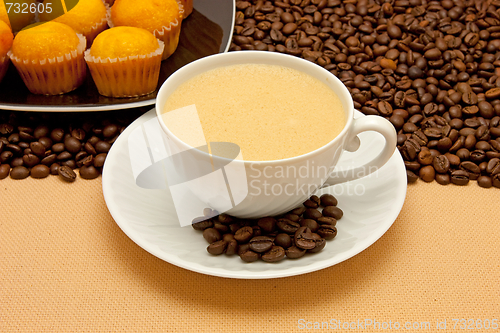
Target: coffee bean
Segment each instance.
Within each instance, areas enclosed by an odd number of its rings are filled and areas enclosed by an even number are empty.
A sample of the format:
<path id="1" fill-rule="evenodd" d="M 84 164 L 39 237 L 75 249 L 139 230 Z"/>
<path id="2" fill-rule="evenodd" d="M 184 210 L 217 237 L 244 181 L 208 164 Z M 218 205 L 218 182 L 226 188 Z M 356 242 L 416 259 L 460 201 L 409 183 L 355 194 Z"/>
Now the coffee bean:
<path id="1" fill-rule="evenodd" d="M 492 176 L 492 183 L 494 187 L 499 188 L 500 188 L 500 174 L 495 174 L 497 175 Z"/>
<path id="2" fill-rule="evenodd" d="M 100 141 L 96 143 L 95 147 L 95 151 L 98 153 L 107 153 L 109 150 L 111 146 L 108 142 L 102 141 Z"/>
<path id="3" fill-rule="evenodd" d="M 435 171 L 433 167 L 434 166 L 428 165 L 423 167 L 422 167 L 419 172 L 419 176 L 423 181 L 427 182 L 431 182 L 434 180 L 435 176 Z"/>
<path id="4" fill-rule="evenodd" d="M 220 222 L 216 221 L 215 220 L 212 227 L 216 229 L 222 234 L 230 232 L 230 229 L 228 225 L 222 224 Z"/>
<path id="5" fill-rule="evenodd" d="M 10 177 L 13 179 L 23 179 L 27 178 L 30 174 L 30 173 L 29 169 L 23 166 L 15 166 L 10 172 Z"/>
<path id="6" fill-rule="evenodd" d="M 71 153 L 68 152 L 68 151 L 64 151 L 60 153 L 59 153 L 56 158 L 59 161 L 63 161 L 71 159 L 72 157 Z"/>
<path id="7" fill-rule="evenodd" d="M 422 165 L 429 165 L 433 163 L 434 158 L 431 153 L 429 149 L 424 149 L 426 150 L 421 150 L 419 154 L 418 153 L 417 161 Z"/>
<path id="8" fill-rule="evenodd" d="M 19 145 L 15 144 L 7 144 L 5 147 L 5 149 L 13 153 L 14 156 L 18 156 L 22 155 L 23 151 L 23 150 Z"/>
<path id="9" fill-rule="evenodd" d="M 50 154 L 41 160 L 41 163 L 48 166 L 53 164 L 57 159 L 57 155 L 55 154 Z"/>
<path id="10" fill-rule="evenodd" d="M 204 217 L 202 218 L 197 218 L 192 221 L 192 225 L 193 229 L 200 231 L 203 231 L 208 228 L 212 228 L 214 224 L 212 219 L 207 219 Z"/>
<path id="11" fill-rule="evenodd" d="M 31 154 L 27 154 L 22 157 L 23 163 L 26 167 L 31 168 L 38 164 L 40 161 L 40 159 L 35 155 Z"/>
<path id="12" fill-rule="evenodd" d="M 469 179 L 474 180 L 478 178 L 481 172 L 479 167 L 473 162 L 469 161 L 465 161 L 460 164 L 460 169 L 466 171 L 469 175 Z"/>
<path id="13" fill-rule="evenodd" d="M 13 168 L 17 166 L 23 166 L 24 164 L 23 158 L 19 157 L 16 157 L 12 159 L 10 163 L 11 167 Z"/>
<path id="14" fill-rule="evenodd" d="M 482 175 L 477 178 L 477 182 L 480 187 L 487 188 L 491 188 L 493 185 L 492 180 L 493 179 L 489 176 Z"/>
<path id="15" fill-rule="evenodd" d="M 312 231 L 308 227 L 304 226 L 302 226 L 295 232 L 294 239 L 294 245 L 305 250 L 312 249 L 316 246 Z"/>
<path id="16" fill-rule="evenodd" d="M 337 234 L 337 229 L 335 226 L 329 225 L 324 224 L 323 226 L 322 224 L 317 232 L 321 237 L 327 240 L 330 240 L 334 238 Z"/>
<path id="17" fill-rule="evenodd" d="M 218 241 L 222 239 L 222 237 L 218 230 L 210 227 L 209 228 L 205 228 L 203 231 L 203 236 L 208 243 L 210 244 Z"/>
<path id="18" fill-rule="evenodd" d="M 81 142 L 79 140 L 72 136 L 70 136 L 64 140 L 64 145 L 66 150 L 71 153 L 75 154 L 75 153 L 79 152 L 82 146 Z"/>
<path id="19" fill-rule="evenodd" d="M 322 213 L 315 209 L 308 208 L 304 213 L 304 218 L 309 219 L 317 220 L 318 218 L 322 216 Z"/>
<path id="20" fill-rule="evenodd" d="M 5 151 L 1 153 L 0 154 L 0 163 L 7 163 L 11 160 L 14 155 L 11 151 Z"/>
<path id="21" fill-rule="evenodd" d="M 296 208 L 290 212 L 290 213 L 298 215 L 302 215 L 305 211 L 307 209 L 303 206 Z"/>
<path id="22" fill-rule="evenodd" d="M 271 217 L 266 217 L 258 220 L 258 225 L 261 229 L 267 233 L 271 233 L 275 231 L 276 229 L 276 219 Z"/>
<path id="23" fill-rule="evenodd" d="M 489 99 L 496 99 L 500 97 L 500 87 L 497 87 L 490 89 L 484 93 L 485 97 Z"/>
<path id="24" fill-rule="evenodd" d="M 58 163 L 53 163 L 52 165 L 51 163 L 50 170 L 50 174 L 53 175 L 59 175 L 58 170 L 60 166 Z"/>
<path id="25" fill-rule="evenodd" d="M 51 152 L 58 153 L 56 154 L 63 152 L 65 149 L 65 147 L 63 143 L 57 143 L 53 145 L 51 150 L 53 151 Z"/>
<path id="26" fill-rule="evenodd" d="M 312 253 L 316 253 L 321 251 L 326 245 L 326 241 L 324 238 L 320 238 L 315 240 L 316 244 L 316 246 L 312 249 L 307 250 L 307 252 Z"/>
<path id="27" fill-rule="evenodd" d="M 282 218 L 280 219 L 278 219 L 276 224 L 279 230 L 289 234 L 293 234 L 299 229 L 300 225 L 299 223 L 286 219 Z"/>
<path id="28" fill-rule="evenodd" d="M 300 217 L 299 215 L 288 213 L 283 216 L 284 219 L 286 219 L 290 220 L 294 222 L 299 222 L 301 218 Z"/>
<path id="29" fill-rule="evenodd" d="M 255 252 L 260 253 L 266 252 L 271 249 L 272 245 L 273 245 L 273 241 L 270 237 L 266 236 L 256 236 L 258 237 L 254 237 L 249 241 L 250 247 L 250 249 Z"/>
<path id="30" fill-rule="evenodd" d="M 220 214 L 218 217 L 218 222 L 222 223 L 223 224 L 231 224 L 233 222 L 233 218 L 229 215 L 225 214 Z"/>
<path id="31" fill-rule="evenodd" d="M 282 247 L 278 246 L 272 246 L 272 248 L 261 256 L 261 259 L 266 262 L 277 262 L 282 260 L 285 256 L 285 251 Z"/>
<path id="32" fill-rule="evenodd" d="M 317 221 L 317 223 L 322 225 L 325 224 L 331 225 L 334 226 L 337 224 L 337 220 L 336 219 L 332 217 L 328 217 L 324 216 L 325 217 L 320 217 Z M 311 230 L 314 232 L 314 231 L 312 228 Z"/>
<path id="33" fill-rule="evenodd" d="M 300 258 L 304 256 L 306 252 L 306 250 L 296 247 L 297 246 L 293 246 L 285 250 L 285 252 L 287 257 L 291 259 L 296 259 Z"/>
<path id="34" fill-rule="evenodd" d="M 50 139 L 54 142 L 60 142 L 63 140 L 64 136 L 64 130 L 60 128 L 55 128 L 57 129 L 53 129 L 50 134 Z"/>
<path id="35" fill-rule="evenodd" d="M 310 208 L 317 208 L 319 207 L 318 203 L 313 201 L 309 199 L 310 200 L 307 200 L 303 203 L 305 207 Z"/>
<path id="36" fill-rule="evenodd" d="M 89 166 L 82 165 L 84 166 L 80 167 L 79 173 L 81 178 L 86 179 L 94 179 L 98 177 L 100 173 L 97 170 L 93 165 L 87 165 Z"/>
<path id="37" fill-rule="evenodd" d="M 14 131 L 14 127 L 10 124 L 9 124 L 4 123 L 0 124 L 0 134 L 4 135 L 8 135 Z"/>
<path id="38" fill-rule="evenodd" d="M 0 179 L 4 179 L 9 176 L 10 172 L 10 165 L 6 164 L 0 164 Z"/>
<path id="39" fill-rule="evenodd" d="M 433 167 L 436 172 L 439 173 L 443 174 L 448 172 L 450 168 L 450 163 L 448 159 L 445 155 L 441 155 L 433 158 Z"/>
<path id="40" fill-rule="evenodd" d="M 72 182 L 76 180 L 76 174 L 70 167 L 66 166 L 60 166 L 57 171 L 61 178 L 66 181 L 68 182 Z"/>
<path id="41" fill-rule="evenodd" d="M 320 202 L 321 206 L 325 207 L 330 206 L 337 206 L 338 202 L 336 198 L 333 195 L 329 194 L 322 194 L 320 198 Z"/>
<path id="42" fill-rule="evenodd" d="M 225 240 L 227 243 L 228 244 L 225 251 L 225 254 L 229 256 L 236 254 L 238 250 L 238 244 L 236 240 L 232 239 L 233 240 Z"/>
<path id="43" fill-rule="evenodd" d="M 451 181 L 453 184 L 460 185 L 467 185 L 469 181 L 469 175 L 466 171 L 462 170 L 456 170 L 451 173 Z"/>
<path id="44" fill-rule="evenodd" d="M 33 153 L 37 156 L 41 158 L 44 158 L 45 156 L 46 149 L 44 145 L 42 143 L 38 142 L 31 142 L 30 144 L 30 148 Z"/>
<path id="45" fill-rule="evenodd" d="M 46 178 L 50 173 L 50 168 L 47 166 L 42 164 L 38 164 L 32 168 L 30 174 L 32 178 L 38 178 L 38 179 L 42 178 Z"/>
<path id="46" fill-rule="evenodd" d="M 250 250 L 248 250 L 244 252 L 240 254 L 239 254 L 241 259 L 246 262 L 253 262 L 257 261 L 260 257 L 261 256 L 257 253 Z"/>
<path id="47" fill-rule="evenodd" d="M 292 246 L 292 239 L 289 234 L 283 233 L 281 233 L 277 235 L 274 241 L 275 245 L 280 246 L 286 249 Z"/>
<path id="48" fill-rule="evenodd" d="M 319 227 L 319 223 L 314 220 L 310 219 L 303 219 L 300 221 L 300 225 L 303 227 L 308 227 L 312 232 L 316 232 Z"/>
<path id="49" fill-rule="evenodd" d="M 45 148 L 46 149 L 50 148 L 52 145 L 53 144 L 51 139 L 47 137 L 41 137 L 39 140 L 39 141 Z"/>
<path id="50" fill-rule="evenodd" d="M 446 174 L 436 174 L 435 177 L 436 182 L 442 185 L 447 185 L 451 183 L 451 179 L 449 174 L 445 173 Z"/>
<path id="51" fill-rule="evenodd" d="M 339 208 L 335 206 L 328 206 L 324 208 L 322 212 L 322 215 L 326 217 L 331 217 L 337 220 L 341 219 L 343 215 L 343 211 Z"/>
<path id="52" fill-rule="evenodd" d="M 210 254 L 215 255 L 219 255 L 225 252 L 226 249 L 228 244 L 227 242 L 223 240 L 219 240 L 219 241 L 214 242 L 209 245 L 208 244 L 207 250 Z"/>
<path id="53" fill-rule="evenodd" d="M 495 175 L 500 173 L 500 158 L 492 158 L 487 164 L 486 172 L 490 175 L 494 176 Z"/>
<path id="54" fill-rule="evenodd" d="M 239 243 L 245 243 L 249 241 L 253 236 L 253 228 L 249 226 L 245 226 L 239 229 L 238 229 L 234 235 L 234 239 Z"/>
<path id="55" fill-rule="evenodd" d="M 102 133 L 104 138 L 111 138 L 118 134 L 119 130 L 119 128 L 117 125 L 113 124 L 109 124 L 103 128 L 103 133 Z M 83 139 L 78 139 L 81 140 Z"/>

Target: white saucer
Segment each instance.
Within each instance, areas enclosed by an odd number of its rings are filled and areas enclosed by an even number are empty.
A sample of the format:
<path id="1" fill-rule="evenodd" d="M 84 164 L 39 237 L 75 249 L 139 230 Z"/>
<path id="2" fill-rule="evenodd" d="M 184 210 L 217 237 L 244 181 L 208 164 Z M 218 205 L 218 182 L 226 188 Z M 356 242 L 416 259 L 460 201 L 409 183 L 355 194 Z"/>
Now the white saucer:
<path id="1" fill-rule="evenodd" d="M 177 266 L 200 273 L 221 277 L 251 279 L 275 278 L 297 275 L 315 271 L 332 266 L 356 255 L 378 240 L 390 227 L 397 217 L 404 203 L 407 184 L 405 167 L 400 154 L 397 150 L 386 165 L 371 175 L 354 181 L 323 188 L 320 193 L 332 193 L 338 200 L 338 207 L 344 211 L 344 217 L 337 223 L 338 233 L 335 239 L 327 241 L 327 245 L 320 253 L 310 254 L 295 260 L 285 259 L 277 263 L 271 264 L 263 262 L 245 263 L 237 256 L 212 256 L 205 250 L 208 244 L 199 232 L 189 227 L 180 228 L 169 190 L 159 190 L 145 189 L 137 186 L 134 179 L 129 158 L 128 137 L 135 128 L 155 117 L 154 109 L 139 118 L 124 131 L 113 145 L 107 157 L 103 172 L 103 194 L 110 213 L 123 232 L 142 248 L 157 257 Z M 361 146 L 357 153 L 344 152 L 338 167 L 346 167 L 363 163 L 371 159 L 380 151 L 384 141 L 380 134 L 373 132 L 366 132 L 359 135 Z M 364 116 L 356 111 L 355 118 Z"/>

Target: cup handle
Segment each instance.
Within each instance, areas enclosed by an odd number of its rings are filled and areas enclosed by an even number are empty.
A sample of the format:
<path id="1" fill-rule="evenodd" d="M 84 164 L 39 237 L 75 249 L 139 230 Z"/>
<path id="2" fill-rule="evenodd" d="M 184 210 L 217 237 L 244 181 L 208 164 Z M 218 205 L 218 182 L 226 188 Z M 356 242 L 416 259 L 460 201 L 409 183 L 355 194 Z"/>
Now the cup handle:
<path id="1" fill-rule="evenodd" d="M 357 179 L 368 175 L 383 166 L 391 157 L 395 151 L 397 140 L 397 134 L 392 124 L 387 120 L 378 116 L 369 115 L 355 119 L 350 133 L 345 145 L 345 150 L 353 152 L 357 150 L 360 145 L 360 141 L 357 135 L 362 132 L 367 131 L 375 131 L 381 133 L 385 139 L 385 146 L 378 156 L 377 156 L 372 160 L 361 166 L 346 170 L 333 170 L 323 187 Z"/>

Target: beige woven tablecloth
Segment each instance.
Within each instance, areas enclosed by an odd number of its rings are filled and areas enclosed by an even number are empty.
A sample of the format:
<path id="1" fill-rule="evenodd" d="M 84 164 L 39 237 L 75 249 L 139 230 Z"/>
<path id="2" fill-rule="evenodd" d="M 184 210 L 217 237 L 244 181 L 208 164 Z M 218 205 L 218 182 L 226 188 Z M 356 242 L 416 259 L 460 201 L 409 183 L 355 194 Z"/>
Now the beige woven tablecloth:
<path id="1" fill-rule="evenodd" d="M 474 320 L 474 327 L 490 327 L 489 332 L 493 332 L 494 323 L 500 320 L 500 189 L 480 189 L 475 183 L 465 187 L 419 183 L 409 186 L 405 204 L 395 223 L 383 237 L 362 253 L 342 263 L 320 271 L 295 277 L 266 280 L 235 280 L 202 275 L 176 267 L 149 254 L 134 243 L 121 231 L 108 212 L 103 197 L 100 178 L 90 181 L 79 179 L 72 185 L 52 176 L 44 180 L 27 179 L 19 181 L 8 179 L 0 180 L 0 332 L 7 332 L 250 332 L 335 331 L 386 331 L 394 328 L 434 331 L 446 321 L 446 331 L 462 331 L 459 326 L 470 327 L 455 319 Z"/>

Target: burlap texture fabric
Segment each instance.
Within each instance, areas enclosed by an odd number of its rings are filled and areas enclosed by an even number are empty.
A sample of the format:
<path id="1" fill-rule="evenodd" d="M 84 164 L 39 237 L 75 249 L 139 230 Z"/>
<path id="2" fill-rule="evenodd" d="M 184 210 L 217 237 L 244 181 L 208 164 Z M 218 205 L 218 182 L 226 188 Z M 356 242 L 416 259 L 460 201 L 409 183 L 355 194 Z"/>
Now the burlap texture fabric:
<path id="1" fill-rule="evenodd" d="M 160 260 L 140 248 L 121 231 L 108 212 L 102 195 L 101 178 L 89 181 L 80 178 L 73 184 L 65 183 L 56 176 L 41 180 L 29 179 L 18 181 L 8 179 L 0 180 L 0 332 L 219 332 L 382 331 L 410 328 L 414 330 L 437 331 L 445 323 L 447 331 L 462 331 L 474 321 L 474 328 L 490 326 L 489 331 L 500 321 L 500 218 L 500 189 L 480 189 L 475 183 L 464 187 L 419 183 L 409 186 L 405 204 L 395 223 L 381 239 L 360 254 L 335 266 L 313 273 L 287 278 L 264 280 L 236 280 L 207 276 L 182 269 Z"/>

